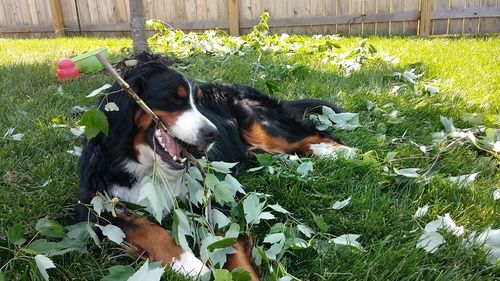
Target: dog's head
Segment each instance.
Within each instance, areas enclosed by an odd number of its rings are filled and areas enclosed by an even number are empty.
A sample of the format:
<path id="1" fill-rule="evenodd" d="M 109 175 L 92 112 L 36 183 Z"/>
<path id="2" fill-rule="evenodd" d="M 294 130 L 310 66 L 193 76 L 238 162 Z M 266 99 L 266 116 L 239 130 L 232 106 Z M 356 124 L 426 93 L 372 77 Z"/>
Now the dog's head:
<path id="1" fill-rule="evenodd" d="M 145 158 L 150 159 L 154 157 L 159 160 L 170 169 L 179 170 L 185 167 L 181 152 L 184 147 L 201 151 L 207 151 L 219 135 L 216 126 L 197 110 L 196 100 L 201 96 L 200 90 L 190 78 L 166 66 L 161 60 L 153 60 L 141 62 L 136 66 L 124 72 L 124 79 L 166 126 L 168 131 L 164 130 L 154 122 L 151 116 L 141 109 L 116 85 L 111 89 L 111 93 L 107 98 L 118 105 L 119 111 L 106 112 L 110 127 L 109 138 L 115 138 L 115 142 L 122 138 L 128 138 L 126 145 L 132 157 L 139 161 Z"/>

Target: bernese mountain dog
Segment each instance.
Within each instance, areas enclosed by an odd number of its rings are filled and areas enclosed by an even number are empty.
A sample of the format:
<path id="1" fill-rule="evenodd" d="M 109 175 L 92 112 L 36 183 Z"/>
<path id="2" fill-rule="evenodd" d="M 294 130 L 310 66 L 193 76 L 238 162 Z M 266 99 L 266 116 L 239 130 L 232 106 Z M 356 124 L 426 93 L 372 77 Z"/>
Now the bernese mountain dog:
<path id="1" fill-rule="evenodd" d="M 340 148 L 347 148 L 326 132 L 317 130 L 314 124 L 304 118 L 306 113 L 321 110 L 321 106 L 328 106 L 338 113 L 342 110 L 336 106 L 321 100 L 282 101 L 268 96 L 253 88 L 241 85 L 197 84 L 190 78 L 169 67 L 168 63 L 157 55 L 144 55 L 135 66 L 126 68 L 122 74 L 123 78 L 169 129 L 168 133 L 159 128 L 148 114 L 123 92 L 117 82 L 113 85 L 105 99 L 116 104 L 120 111 L 105 111 L 101 102 L 101 109 L 109 121 L 109 134 L 101 133 L 89 140 L 83 151 L 80 162 L 80 204 L 77 211 L 78 220 L 83 221 L 101 219 L 92 216 L 84 205 L 89 203 L 98 192 L 107 194 L 120 200 L 139 204 L 139 194 L 141 179 L 151 173 L 154 165 L 161 168 L 165 175 L 164 199 L 172 206 L 173 199 L 185 199 L 187 191 L 182 181 L 186 166 L 181 150 L 186 149 L 197 158 L 206 155 L 211 161 L 242 162 L 253 151 L 264 151 L 270 153 L 286 153 L 310 156 L 335 156 Z M 208 273 L 209 269 L 191 252 L 183 250 L 161 226 L 123 210 L 113 216 L 109 214 L 104 224 L 109 222 L 120 227 L 126 235 L 126 241 L 142 252 L 150 259 L 159 261 L 188 276 L 195 277 Z M 253 267 L 245 239 L 240 239 L 234 246 L 236 253 L 229 255 L 225 268 L 231 269 L 242 267 L 249 272 L 253 280 L 260 280 Z"/>

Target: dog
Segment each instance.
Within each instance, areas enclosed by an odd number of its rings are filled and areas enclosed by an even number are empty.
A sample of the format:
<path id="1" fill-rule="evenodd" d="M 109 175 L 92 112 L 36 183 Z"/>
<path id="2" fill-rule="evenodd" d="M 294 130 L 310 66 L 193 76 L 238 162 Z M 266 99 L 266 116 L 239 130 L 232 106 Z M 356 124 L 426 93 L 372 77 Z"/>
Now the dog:
<path id="1" fill-rule="evenodd" d="M 120 111 L 105 111 L 101 101 L 101 109 L 108 119 L 109 134 L 101 133 L 89 140 L 82 152 L 80 163 L 80 205 L 77 211 L 77 218 L 81 221 L 93 220 L 103 224 L 110 222 L 123 230 L 127 242 L 143 252 L 149 259 L 160 261 L 181 273 L 195 278 L 211 271 L 193 253 L 183 250 L 162 227 L 144 218 L 124 211 L 112 216 L 108 214 L 106 222 L 92 216 L 82 204 L 88 204 L 98 192 L 105 193 L 122 201 L 140 203 L 138 199 L 141 179 L 151 172 L 156 162 L 163 171 L 168 185 L 161 189 L 166 190 L 164 195 L 171 208 L 174 197 L 182 200 L 188 192 L 181 181 L 187 165 L 180 152 L 184 148 L 196 157 L 207 156 L 211 161 L 243 162 L 252 151 L 264 151 L 270 153 L 285 153 L 319 157 L 336 155 L 338 148 L 347 148 L 328 133 L 316 129 L 315 124 L 303 117 L 309 112 L 319 112 L 322 106 L 327 106 L 338 112 L 343 111 L 339 107 L 322 100 L 281 101 L 266 95 L 253 88 L 241 85 L 197 84 L 190 78 L 174 70 L 157 55 L 144 55 L 137 65 L 124 70 L 122 77 L 168 128 L 168 133 L 157 126 L 151 117 L 123 92 L 118 84 L 114 84 L 105 98 L 107 102 L 114 102 Z M 229 255 L 225 267 L 230 270 L 241 266 L 248 272 L 253 280 L 260 280 L 253 266 L 245 239 L 239 239 L 234 246 L 236 253 Z"/>

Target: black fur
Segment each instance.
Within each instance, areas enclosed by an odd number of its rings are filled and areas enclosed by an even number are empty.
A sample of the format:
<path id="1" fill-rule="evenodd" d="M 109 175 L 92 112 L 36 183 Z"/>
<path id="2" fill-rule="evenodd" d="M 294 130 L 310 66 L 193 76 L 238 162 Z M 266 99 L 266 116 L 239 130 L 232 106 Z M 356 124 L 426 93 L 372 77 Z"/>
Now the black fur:
<path id="1" fill-rule="evenodd" d="M 323 137 L 333 139 L 329 134 L 317 130 L 312 122 L 303 116 L 310 111 L 317 112 L 323 106 L 331 107 L 335 112 L 341 112 L 340 108 L 327 102 L 318 100 L 280 101 L 270 97 L 250 87 L 237 85 L 204 84 L 199 86 L 202 93 L 196 100 L 198 110 L 217 127 L 220 134 L 213 147 L 207 154 L 208 159 L 213 161 L 242 162 L 247 155 L 249 146 L 241 136 L 241 131 L 247 129 L 254 120 L 261 123 L 270 135 L 284 137 L 292 143 L 311 135 L 318 134 Z M 80 165 L 80 202 L 88 204 L 97 191 L 106 191 L 113 184 L 129 187 L 141 179 L 125 171 L 122 164 L 125 159 L 135 160 L 133 140 L 138 130 L 134 121 L 134 116 L 139 107 L 115 83 L 111 89 L 106 101 L 117 103 L 119 111 L 108 112 L 101 109 L 106 114 L 109 124 L 109 135 L 100 134 L 89 141 L 82 153 Z M 152 108 L 165 111 L 174 111 L 186 105 L 176 99 L 172 93 L 183 83 L 183 76 L 170 68 L 156 56 L 146 56 L 134 67 L 124 70 L 123 77 L 144 101 Z M 86 207 L 80 207 L 76 218 L 81 221 L 89 219 Z M 195 156 L 203 156 L 194 149 Z"/>

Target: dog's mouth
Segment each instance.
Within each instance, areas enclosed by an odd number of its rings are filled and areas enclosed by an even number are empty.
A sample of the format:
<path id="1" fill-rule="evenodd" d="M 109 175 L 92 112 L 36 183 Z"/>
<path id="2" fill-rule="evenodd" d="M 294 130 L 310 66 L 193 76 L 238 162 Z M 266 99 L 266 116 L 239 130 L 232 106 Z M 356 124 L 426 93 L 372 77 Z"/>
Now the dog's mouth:
<path id="1" fill-rule="evenodd" d="M 198 146 L 189 144 L 175 137 L 161 129 L 158 128 L 154 130 L 154 143 L 153 147 L 156 153 L 160 155 L 161 159 L 169 165 L 173 169 L 184 169 L 187 158 L 183 157 L 183 150 L 191 154 L 196 155 L 202 154 L 209 149 L 198 144 Z"/>
<path id="2" fill-rule="evenodd" d="M 160 129 L 156 129 L 154 133 L 155 152 L 160 155 L 161 159 L 168 164 L 174 169 L 184 169 L 185 167 L 186 158 L 182 157 L 183 142 L 177 139 L 166 132 Z"/>

